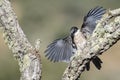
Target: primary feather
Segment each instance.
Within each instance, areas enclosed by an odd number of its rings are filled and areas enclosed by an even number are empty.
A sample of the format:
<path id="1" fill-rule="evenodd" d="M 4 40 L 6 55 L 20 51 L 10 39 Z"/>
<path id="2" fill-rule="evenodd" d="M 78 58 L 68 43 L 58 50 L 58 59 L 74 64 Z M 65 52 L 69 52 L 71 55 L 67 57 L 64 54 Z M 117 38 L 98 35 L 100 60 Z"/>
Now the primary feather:
<path id="1" fill-rule="evenodd" d="M 70 37 L 65 37 L 67 38 L 59 39 L 58 39 L 54 41 L 49 45 L 48 46 L 45 52 L 45 56 L 49 58 L 47 59 L 49 59 L 54 62 L 64 61 L 67 62 L 71 59 L 70 58 L 73 54 L 73 49 L 71 39 Z"/>
<path id="2" fill-rule="evenodd" d="M 95 8 L 90 10 L 86 16 L 84 18 L 83 25 L 82 23 L 81 31 L 85 37 L 90 36 L 95 28 L 96 26 L 96 21 L 100 20 L 105 13 L 106 11 L 107 10 L 102 7 L 97 7 Z"/>

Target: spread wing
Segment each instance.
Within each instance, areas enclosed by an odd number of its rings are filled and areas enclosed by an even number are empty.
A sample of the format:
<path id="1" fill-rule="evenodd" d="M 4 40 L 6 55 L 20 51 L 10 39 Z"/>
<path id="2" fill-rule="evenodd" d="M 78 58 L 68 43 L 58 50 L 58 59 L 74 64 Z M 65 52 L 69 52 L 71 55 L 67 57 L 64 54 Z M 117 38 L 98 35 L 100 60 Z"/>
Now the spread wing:
<path id="1" fill-rule="evenodd" d="M 84 36 L 88 36 L 87 35 L 86 33 L 91 34 L 92 34 L 93 30 L 94 30 L 96 25 L 96 21 L 101 19 L 103 14 L 105 14 L 106 11 L 107 10 L 102 7 L 97 7 L 95 8 L 90 10 L 84 18 L 83 24 L 82 25 L 81 30 L 83 33 L 84 34 L 85 32 L 86 35 Z"/>
<path id="2" fill-rule="evenodd" d="M 66 62 L 70 61 L 70 58 L 73 54 L 73 49 L 71 39 L 70 37 L 67 37 L 63 39 L 58 39 L 54 41 L 50 44 L 48 46 L 45 52 L 45 55 L 50 61 L 57 62 L 63 61 Z"/>

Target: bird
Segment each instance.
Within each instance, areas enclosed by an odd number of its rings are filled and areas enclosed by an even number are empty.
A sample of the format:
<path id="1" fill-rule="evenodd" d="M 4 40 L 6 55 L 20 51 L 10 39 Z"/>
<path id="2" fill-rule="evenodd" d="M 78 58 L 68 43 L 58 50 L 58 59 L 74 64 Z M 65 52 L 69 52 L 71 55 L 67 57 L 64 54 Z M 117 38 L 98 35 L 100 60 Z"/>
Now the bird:
<path id="1" fill-rule="evenodd" d="M 47 59 L 50 60 L 52 62 L 69 62 L 71 57 L 74 55 L 78 48 L 78 43 L 77 45 L 75 36 L 79 33 L 82 33 L 84 38 L 87 40 L 92 34 L 97 24 L 96 21 L 100 20 L 105 13 L 106 11 L 107 10 L 102 7 L 97 6 L 97 7 L 94 8 L 89 11 L 88 12 L 86 16 L 84 16 L 83 23 L 80 29 L 79 28 L 75 26 L 71 27 L 69 35 L 63 38 L 60 38 L 55 40 L 50 44 L 48 45 L 46 50 L 45 51 L 45 57 L 49 58 Z M 91 60 L 92 62 L 99 71 L 101 68 L 101 63 L 102 63 L 101 59 L 97 56 L 93 57 Z M 90 68 L 90 62 L 88 62 L 85 67 L 88 72 Z M 79 39 L 78 39 L 79 41 L 81 40 Z"/>

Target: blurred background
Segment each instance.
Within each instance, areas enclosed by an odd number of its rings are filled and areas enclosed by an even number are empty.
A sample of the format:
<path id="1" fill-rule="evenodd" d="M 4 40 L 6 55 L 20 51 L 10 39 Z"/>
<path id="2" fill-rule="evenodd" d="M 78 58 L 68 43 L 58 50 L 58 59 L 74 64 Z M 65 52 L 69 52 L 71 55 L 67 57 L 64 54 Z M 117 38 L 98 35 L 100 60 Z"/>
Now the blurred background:
<path id="1" fill-rule="evenodd" d="M 97 6 L 102 6 L 107 9 L 111 9 L 120 8 L 120 0 L 11 0 L 13 6 L 16 14 L 18 17 L 19 22 L 22 27 L 23 30 L 30 42 L 34 45 L 35 40 L 39 38 L 40 38 L 42 42 L 41 44 L 40 53 L 42 57 L 42 80 L 61 80 L 61 77 L 67 65 L 67 63 L 53 63 L 48 60 L 44 57 L 44 51 L 49 43 L 55 39 L 66 36 L 68 33 L 69 35 L 69 31 L 72 26 L 77 26 L 80 28 L 81 25 L 83 20 L 83 16 L 92 8 L 96 7 Z M 114 46 L 107 51 L 101 56 L 99 57 L 103 60 L 102 69 L 98 71 L 92 63 L 90 71 L 85 71 L 81 76 L 81 80 L 120 80 L 120 67 L 119 69 L 120 63 L 120 42 L 117 42 Z M 13 57 L 11 50 L 9 50 L 7 46 L 4 42 L 2 34 L 2 32 L 0 29 L 0 80 L 19 80 L 20 75 L 19 68 L 19 67 L 16 60 Z"/>

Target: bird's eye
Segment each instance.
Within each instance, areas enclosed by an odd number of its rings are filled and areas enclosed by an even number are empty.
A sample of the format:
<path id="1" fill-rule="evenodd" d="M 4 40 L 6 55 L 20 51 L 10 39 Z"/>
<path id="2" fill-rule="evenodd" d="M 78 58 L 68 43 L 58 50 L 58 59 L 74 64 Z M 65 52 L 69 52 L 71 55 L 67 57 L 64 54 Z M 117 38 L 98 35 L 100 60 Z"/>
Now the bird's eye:
<path id="1" fill-rule="evenodd" d="M 76 27 L 72 27 L 70 32 L 72 33 L 70 34 L 75 34 L 73 33 L 77 32 L 78 28 Z"/>

